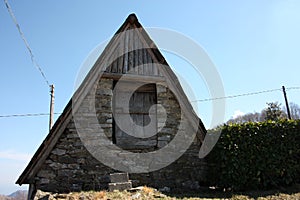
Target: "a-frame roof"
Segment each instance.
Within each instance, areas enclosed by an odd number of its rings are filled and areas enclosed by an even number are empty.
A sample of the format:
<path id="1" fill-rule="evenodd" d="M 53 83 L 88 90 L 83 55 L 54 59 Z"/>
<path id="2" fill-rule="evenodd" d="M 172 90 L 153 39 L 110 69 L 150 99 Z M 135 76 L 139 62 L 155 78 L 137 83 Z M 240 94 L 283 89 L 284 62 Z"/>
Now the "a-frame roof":
<path id="1" fill-rule="evenodd" d="M 151 62 L 158 63 L 165 66 L 161 72 L 164 79 L 174 86 L 174 93 L 183 106 L 182 111 L 188 119 L 190 123 L 195 125 L 199 130 L 197 136 L 198 140 L 202 143 L 203 140 L 206 133 L 206 130 L 202 122 L 195 113 L 184 92 L 180 85 L 178 80 L 159 50 L 139 22 L 135 14 L 130 14 L 110 41 L 83 81 L 80 86 L 73 95 L 72 99 L 67 104 L 63 112 L 57 120 L 52 128 L 34 155 L 25 169 L 16 182 L 18 184 L 30 184 L 44 162 L 47 158 L 70 121 L 72 120 L 72 109 L 77 109 L 73 102 L 80 102 L 84 97 L 91 86 L 97 80 L 99 73 L 106 74 L 113 73 L 110 67 L 105 66 L 107 59 L 113 57 L 115 46 L 120 43 L 123 38 L 118 35 L 123 32 L 129 29 L 135 29 L 140 39 L 144 42 L 143 46 L 151 56 Z M 116 74 L 121 73 L 127 73 L 122 69 L 116 69 Z M 147 74 L 137 72 L 137 75 L 143 75 L 146 81 Z M 160 73 L 156 73 L 157 77 L 160 77 Z"/>

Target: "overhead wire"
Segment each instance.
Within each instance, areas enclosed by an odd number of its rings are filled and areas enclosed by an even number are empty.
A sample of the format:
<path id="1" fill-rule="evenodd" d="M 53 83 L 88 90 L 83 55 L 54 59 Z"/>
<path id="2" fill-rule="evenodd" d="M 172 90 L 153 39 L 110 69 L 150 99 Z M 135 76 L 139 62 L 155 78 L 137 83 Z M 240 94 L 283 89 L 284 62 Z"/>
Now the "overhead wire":
<path id="1" fill-rule="evenodd" d="M 227 96 L 214 98 L 211 98 L 203 99 L 190 101 L 193 102 L 200 102 L 211 101 L 223 99 L 227 99 L 241 97 L 245 96 L 256 95 L 264 93 L 268 93 L 278 91 L 282 91 L 281 87 L 280 89 L 273 89 L 260 91 L 256 92 L 252 92 L 240 94 Z M 18 114 L 4 115 L 0 115 L 0 118 L 17 117 L 27 117 L 42 116 L 46 116 L 50 114 L 48 113 L 28 113 L 26 114 Z M 300 89 L 300 87 L 287 87 L 286 90 L 296 90 Z M 56 115 L 61 114 L 63 113 L 54 113 Z"/>
<path id="2" fill-rule="evenodd" d="M 255 95 L 264 93 L 268 93 L 276 91 L 280 91 L 283 89 L 273 89 L 269 90 L 265 90 L 256 92 L 252 92 L 241 94 L 226 96 L 222 97 L 210 98 L 197 100 L 193 100 L 190 102 L 200 102 L 211 101 L 225 99 L 240 97 L 247 96 Z"/>
<path id="3" fill-rule="evenodd" d="M 290 87 L 286 88 L 286 90 L 293 90 L 300 89 L 300 87 Z"/>
<path id="4" fill-rule="evenodd" d="M 38 70 L 46 83 L 50 88 L 49 80 L 48 82 L 48 80 L 45 75 L 45 74 L 40 66 L 36 60 L 32 50 L 29 45 L 29 44 L 26 39 L 24 33 L 23 33 L 19 24 L 8 2 L 8 0 L 4 0 L 4 2 L 9 13 L 11 17 L 12 18 L 15 25 L 16 26 L 21 37 L 30 55 L 31 60 L 33 64 L 34 65 L 35 65 Z"/>
<path id="5" fill-rule="evenodd" d="M 211 98 L 197 100 L 193 100 L 190 102 L 199 102 L 212 101 L 216 100 L 227 99 L 239 97 L 255 95 L 264 93 L 268 93 L 278 91 L 282 91 L 282 88 L 278 88 L 280 89 L 273 89 L 260 91 L 254 92 L 245 93 L 241 94 L 233 95 L 221 97 Z M 287 87 L 286 90 L 293 90 L 300 89 L 300 87 Z"/>
<path id="6" fill-rule="evenodd" d="M 19 117 L 28 117 L 43 116 L 47 116 L 51 114 L 48 113 L 29 113 L 25 114 L 18 114 L 4 115 L 0 115 L 0 118 L 4 118 Z M 56 114 L 62 114 L 60 113 L 54 113 L 54 114 L 58 115 Z"/>

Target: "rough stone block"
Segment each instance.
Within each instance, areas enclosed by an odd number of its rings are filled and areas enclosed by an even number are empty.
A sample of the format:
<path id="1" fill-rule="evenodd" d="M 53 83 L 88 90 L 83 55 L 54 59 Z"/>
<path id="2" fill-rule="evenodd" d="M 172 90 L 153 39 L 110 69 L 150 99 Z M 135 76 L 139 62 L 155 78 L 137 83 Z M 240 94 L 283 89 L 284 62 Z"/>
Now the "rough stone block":
<path id="1" fill-rule="evenodd" d="M 110 180 L 112 183 L 127 182 L 129 181 L 129 178 L 128 173 L 112 173 L 114 174 L 110 174 Z"/>
<path id="2" fill-rule="evenodd" d="M 158 140 L 161 141 L 170 141 L 171 140 L 171 136 L 169 135 L 165 135 L 158 137 Z"/>
<path id="3" fill-rule="evenodd" d="M 50 180 L 46 178 L 41 178 L 40 180 L 40 184 L 46 184 L 50 183 Z"/>
<path id="4" fill-rule="evenodd" d="M 60 156 L 65 154 L 66 152 L 66 150 L 62 149 L 55 149 L 52 151 L 52 155 L 53 154 Z"/>
<path id="5" fill-rule="evenodd" d="M 96 94 L 99 95 L 112 95 L 112 90 L 111 89 L 107 89 L 103 88 L 104 89 L 100 89 L 96 91 Z"/>
<path id="6" fill-rule="evenodd" d="M 125 182 L 121 183 L 109 183 L 109 191 L 119 190 L 118 191 L 128 190 L 132 188 L 132 183 L 130 182 Z"/>
<path id="7" fill-rule="evenodd" d="M 158 141 L 157 146 L 159 148 L 161 148 L 167 145 L 168 143 L 168 141 Z"/>
<path id="8" fill-rule="evenodd" d="M 106 123 L 110 123 L 108 124 L 112 123 L 112 119 L 110 119 L 112 118 L 108 119 L 107 118 Z"/>
<path id="9" fill-rule="evenodd" d="M 56 176 L 55 175 L 52 171 L 46 170 L 40 170 L 37 175 L 37 177 L 45 178 L 52 179 Z"/>

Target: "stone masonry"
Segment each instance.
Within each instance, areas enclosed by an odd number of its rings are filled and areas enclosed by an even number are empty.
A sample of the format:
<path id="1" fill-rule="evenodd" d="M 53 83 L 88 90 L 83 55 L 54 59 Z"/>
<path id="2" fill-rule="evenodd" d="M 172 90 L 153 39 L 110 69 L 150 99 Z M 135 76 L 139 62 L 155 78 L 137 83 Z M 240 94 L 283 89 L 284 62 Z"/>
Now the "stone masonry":
<path id="1" fill-rule="evenodd" d="M 68 125 L 59 139 L 56 145 L 44 163 L 32 182 L 34 182 L 37 189 L 54 192 L 66 192 L 86 190 L 98 190 L 107 189 L 110 181 L 109 174 L 119 172 L 106 166 L 94 158 L 88 151 L 83 144 L 76 130 L 74 119 Z M 198 189 L 202 183 L 206 183 L 206 164 L 204 160 L 198 158 L 199 149 L 201 144 L 195 139 L 189 149 L 176 161 L 170 165 L 162 169 L 150 173 L 136 174 L 129 174 L 129 177 L 132 181 L 133 186 L 144 185 L 160 188 L 164 187 L 188 189 Z M 162 85 L 157 84 L 157 103 L 163 105 L 167 113 L 167 120 L 165 124 L 162 123 L 163 114 L 159 108 L 157 111 L 157 128 L 162 130 L 157 135 L 157 142 L 153 150 L 161 148 L 170 142 L 178 131 L 182 131 L 186 132 L 191 131 L 187 120 L 184 118 L 183 122 L 184 126 L 179 128 L 179 124 L 181 115 L 179 103 L 173 94 L 169 89 Z M 112 109 L 113 85 L 113 80 L 104 78 L 99 81 L 95 91 L 95 108 L 99 124 L 103 129 L 106 136 L 112 141 L 113 125 Z M 89 112 L 88 108 L 79 108 L 87 113 Z"/>

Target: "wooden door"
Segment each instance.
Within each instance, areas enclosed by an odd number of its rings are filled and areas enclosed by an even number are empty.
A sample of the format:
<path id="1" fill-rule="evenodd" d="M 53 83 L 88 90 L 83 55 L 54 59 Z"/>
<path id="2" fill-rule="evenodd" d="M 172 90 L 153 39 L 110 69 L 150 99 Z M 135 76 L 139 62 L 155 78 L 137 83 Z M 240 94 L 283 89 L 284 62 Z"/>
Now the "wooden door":
<path id="1" fill-rule="evenodd" d="M 156 148 L 157 144 L 157 136 L 155 135 L 151 137 L 145 138 L 138 138 L 131 135 L 147 134 L 146 131 L 150 129 L 143 128 L 148 125 L 150 125 L 151 130 L 156 132 L 157 128 L 156 110 L 150 110 L 151 106 L 157 104 L 156 84 L 146 84 L 136 90 L 131 96 L 129 102 L 129 112 L 126 113 L 122 107 L 127 105 L 119 105 L 113 104 L 114 110 L 115 115 L 120 115 L 117 117 L 123 118 L 122 115 L 130 115 L 130 116 L 135 124 L 142 127 L 137 129 L 133 127 L 128 130 L 132 133 L 130 135 L 120 129 L 116 123 L 114 123 L 113 132 L 113 141 L 120 147 L 124 149 L 131 150 L 145 151 Z M 130 90 L 132 83 L 128 83 L 124 82 L 118 91 L 113 92 L 119 92 L 118 96 L 124 96 L 119 93 L 126 93 L 130 92 Z M 150 123 L 150 119 L 154 120 L 153 123 Z"/>

